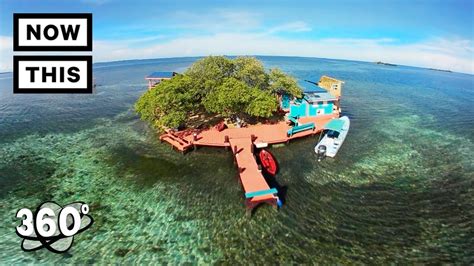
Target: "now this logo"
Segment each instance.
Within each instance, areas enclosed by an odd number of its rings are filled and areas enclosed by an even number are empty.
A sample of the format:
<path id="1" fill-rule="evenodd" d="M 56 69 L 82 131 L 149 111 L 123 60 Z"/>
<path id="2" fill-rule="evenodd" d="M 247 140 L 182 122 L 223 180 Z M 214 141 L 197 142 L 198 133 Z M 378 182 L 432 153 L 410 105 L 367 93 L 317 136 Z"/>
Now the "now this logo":
<path id="1" fill-rule="evenodd" d="M 92 55 L 15 55 L 13 59 L 13 93 L 93 93 L 92 60 Z M 72 51 L 77 52 L 92 51 L 92 13 L 70 13 L 66 14 L 52 13 L 43 14 L 25 13 L 18 13 L 13 15 L 14 37 L 14 52 L 33 51 Z"/>
<path id="2" fill-rule="evenodd" d="M 48 14 L 16 13 L 14 16 L 14 51 L 92 51 L 92 14 L 87 13 L 75 14 L 60 14 L 56 13 Z"/>

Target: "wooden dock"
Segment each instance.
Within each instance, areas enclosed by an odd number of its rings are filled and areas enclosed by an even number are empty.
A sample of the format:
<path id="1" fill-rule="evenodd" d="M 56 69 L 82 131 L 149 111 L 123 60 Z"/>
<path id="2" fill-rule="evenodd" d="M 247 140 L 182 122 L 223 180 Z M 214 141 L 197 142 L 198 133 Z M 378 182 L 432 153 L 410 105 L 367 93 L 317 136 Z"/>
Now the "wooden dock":
<path id="1" fill-rule="evenodd" d="M 316 124 L 315 128 L 295 133 L 289 137 L 287 134 L 288 130 L 292 128 L 286 121 L 270 124 L 253 125 L 243 128 L 230 128 L 219 131 L 215 128 L 211 128 L 206 130 L 189 130 L 174 132 L 169 131 L 160 136 L 160 140 L 164 141 L 170 144 L 179 151 L 185 152 L 198 146 L 225 147 L 231 148 L 237 164 L 241 184 L 245 193 L 247 209 L 250 211 L 259 204 L 263 203 L 267 203 L 276 207 L 279 201 L 278 194 L 275 188 L 270 188 L 260 170 L 253 153 L 254 145 L 276 144 L 289 142 L 290 140 L 313 135 L 319 133 L 323 128 L 326 123 L 335 118 L 339 117 L 338 113 L 328 115 L 322 115 L 314 117 L 305 117 L 298 120 L 299 124 L 312 123 Z M 312 147 L 307 150 L 312 153 Z"/>
<path id="2" fill-rule="evenodd" d="M 235 159 L 238 166 L 238 171 L 240 179 L 240 183 L 245 193 L 246 200 L 245 198 L 246 205 L 249 211 L 261 203 L 267 203 L 277 207 L 277 202 L 279 199 L 277 195 L 277 191 L 270 188 L 261 172 L 254 156 L 253 149 L 254 145 L 249 137 L 244 138 L 236 138 L 230 139 L 230 142 Z"/>

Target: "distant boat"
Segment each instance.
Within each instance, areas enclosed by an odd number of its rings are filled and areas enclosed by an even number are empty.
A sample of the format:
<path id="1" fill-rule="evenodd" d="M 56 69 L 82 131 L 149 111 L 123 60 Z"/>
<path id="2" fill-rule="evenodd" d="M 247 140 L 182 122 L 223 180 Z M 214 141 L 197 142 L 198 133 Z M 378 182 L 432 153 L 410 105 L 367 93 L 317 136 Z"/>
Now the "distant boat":
<path id="1" fill-rule="evenodd" d="M 276 174 L 278 169 L 276 160 L 275 159 L 271 153 L 264 149 L 262 149 L 259 153 L 259 158 L 262 165 L 265 171 L 273 176 Z"/>
<path id="2" fill-rule="evenodd" d="M 339 149 L 342 145 L 344 141 L 349 130 L 350 125 L 350 121 L 347 116 L 343 116 L 343 117 L 329 121 L 325 126 L 321 135 L 323 136 L 315 147 L 315 152 L 318 156 L 318 161 L 327 156 L 330 157 L 335 157 Z"/>

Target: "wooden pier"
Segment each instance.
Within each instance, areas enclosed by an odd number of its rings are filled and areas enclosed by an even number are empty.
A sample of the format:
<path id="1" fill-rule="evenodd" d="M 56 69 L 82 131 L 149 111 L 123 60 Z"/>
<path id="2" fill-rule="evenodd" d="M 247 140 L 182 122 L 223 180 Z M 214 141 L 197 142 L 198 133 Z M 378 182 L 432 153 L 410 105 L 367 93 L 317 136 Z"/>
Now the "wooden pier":
<path id="1" fill-rule="evenodd" d="M 271 124 L 252 125 L 244 128 L 228 128 L 220 131 L 215 128 L 203 130 L 187 130 L 175 132 L 169 131 L 160 136 L 160 140 L 168 143 L 183 153 L 198 146 L 225 147 L 229 147 L 233 152 L 238 169 L 241 184 L 245 194 L 247 210 L 250 211 L 259 204 L 263 203 L 267 203 L 276 207 L 279 201 L 278 192 L 275 188 L 270 188 L 261 172 L 255 158 L 253 150 L 255 145 L 262 146 L 289 142 L 290 140 L 313 135 L 318 133 L 323 129 L 325 124 L 331 120 L 339 117 L 339 113 L 334 113 L 330 115 L 321 115 L 314 117 L 305 117 L 298 120 L 300 124 L 314 123 L 315 127 L 289 135 L 286 133 L 294 127 L 285 121 L 281 121 L 277 123 Z M 308 147 L 308 152 L 312 152 L 312 147 Z"/>

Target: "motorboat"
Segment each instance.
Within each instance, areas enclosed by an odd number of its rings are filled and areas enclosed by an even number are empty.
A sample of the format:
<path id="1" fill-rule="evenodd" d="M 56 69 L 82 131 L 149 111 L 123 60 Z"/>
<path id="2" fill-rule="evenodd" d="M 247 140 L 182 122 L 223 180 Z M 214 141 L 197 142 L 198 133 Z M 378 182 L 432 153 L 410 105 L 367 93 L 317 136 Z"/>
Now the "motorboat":
<path id="1" fill-rule="evenodd" d="M 330 120 L 324 127 L 323 131 L 320 136 L 320 139 L 314 149 L 315 152 L 318 156 L 318 161 L 320 161 L 325 157 L 335 157 L 337 153 L 342 145 L 346 137 L 350 127 L 350 121 L 347 115 L 339 118 Z"/>

